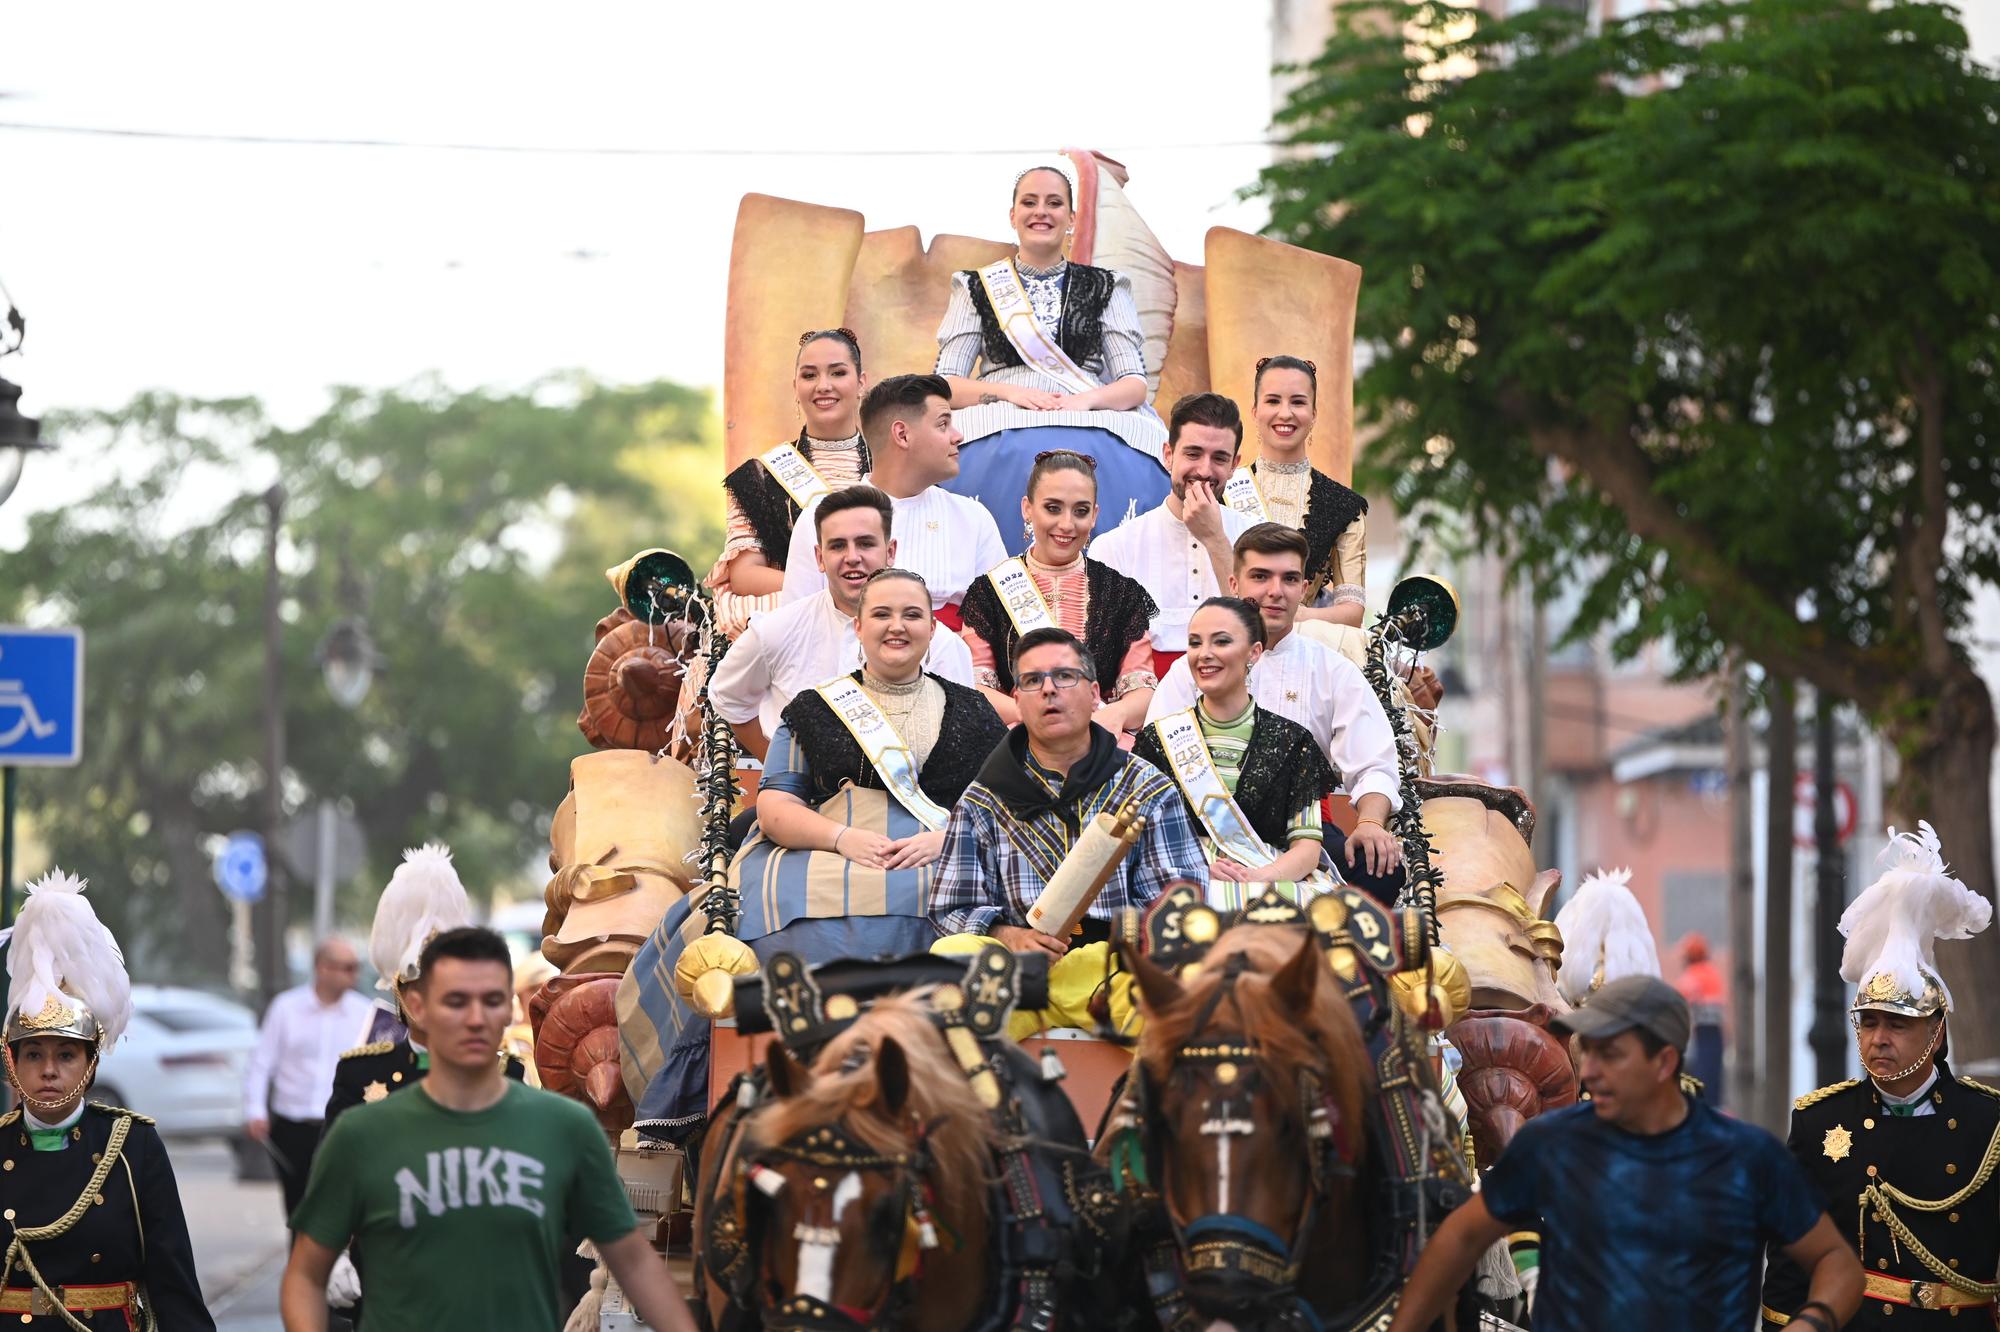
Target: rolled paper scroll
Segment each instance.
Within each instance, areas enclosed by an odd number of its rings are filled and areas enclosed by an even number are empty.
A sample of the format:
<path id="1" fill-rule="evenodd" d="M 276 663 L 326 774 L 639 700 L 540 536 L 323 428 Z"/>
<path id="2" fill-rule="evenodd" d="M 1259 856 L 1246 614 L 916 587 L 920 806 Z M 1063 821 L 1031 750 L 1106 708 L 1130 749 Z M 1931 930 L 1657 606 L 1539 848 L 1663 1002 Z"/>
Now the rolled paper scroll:
<path id="1" fill-rule="evenodd" d="M 1029 926 L 1057 938 L 1065 938 L 1081 921 L 1113 873 L 1144 830 L 1146 819 L 1127 806 L 1114 813 L 1098 813 L 1084 831 L 1026 914 Z"/>

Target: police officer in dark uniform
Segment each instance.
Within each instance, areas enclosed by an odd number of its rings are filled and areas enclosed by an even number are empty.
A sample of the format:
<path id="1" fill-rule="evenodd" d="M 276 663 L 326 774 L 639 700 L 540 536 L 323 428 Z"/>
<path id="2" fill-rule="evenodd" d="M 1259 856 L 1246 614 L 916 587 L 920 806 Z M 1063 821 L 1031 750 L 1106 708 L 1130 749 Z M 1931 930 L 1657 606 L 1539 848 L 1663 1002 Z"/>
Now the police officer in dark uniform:
<path id="1" fill-rule="evenodd" d="M 1894 834 L 1880 861 L 1883 876 L 1850 907 L 1840 926 L 1849 938 L 1841 975 L 1858 986 L 1851 1012 L 1866 1076 L 1819 1089 L 1796 1100 L 1788 1144 L 1823 1194 L 1829 1212 L 1859 1251 L 1865 1275 L 1864 1300 L 1849 1328 L 1893 1330 L 1993 1325 L 2000 1288 L 2000 1091 L 1953 1074 L 1946 1060 L 1951 999 L 1935 969 L 1935 938 L 1966 937 L 1990 921 L 1991 905 L 1946 873 L 1935 833 L 1922 823 L 1918 834 Z M 1781 1255 L 1772 1254 L 1764 1292 L 1763 1327 L 1808 1326 L 1809 1318 L 1782 1315 L 1804 1297 L 1802 1278 Z"/>
<path id="2" fill-rule="evenodd" d="M 0 1118 L 0 1243 L 5 1243 L 4 1287 L 0 1287 L 0 1326 L 39 1330 L 212 1332 L 214 1325 L 202 1301 L 189 1236 L 171 1164 L 151 1120 L 128 1110 L 84 1100 L 101 1052 L 120 1038 L 130 1013 L 130 987 L 117 945 L 82 896 L 83 882 L 56 870 L 28 888 L 12 943 L 15 963 L 3 1033 L 7 1075 L 23 1104 Z"/>

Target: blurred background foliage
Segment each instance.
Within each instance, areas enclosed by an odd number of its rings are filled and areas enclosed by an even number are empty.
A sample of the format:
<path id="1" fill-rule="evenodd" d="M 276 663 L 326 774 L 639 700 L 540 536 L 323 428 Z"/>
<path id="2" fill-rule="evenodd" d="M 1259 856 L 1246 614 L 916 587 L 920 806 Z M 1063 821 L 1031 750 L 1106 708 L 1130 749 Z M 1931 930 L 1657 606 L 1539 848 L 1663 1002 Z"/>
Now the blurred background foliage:
<path id="1" fill-rule="evenodd" d="M 339 925 L 364 932 L 373 900 L 406 846 L 446 840 L 475 899 L 540 893 L 549 816 L 566 789 L 568 759 L 588 749 L 574 725 L 596 620 L 616 605 L 602 572 L 644 545 L 677 548 L 701 569 L 720 542 L 720 512 L 707 483 L 721 472 L 721 436 L 708 393 L 665 382 L 614 388 L 564 374 L 515 393 L 455 392 L 428 380 L 381 392 L 338 389 L 321 416 L 298 429 L 278 429 L 255 400 L 199 401 L 151 392 L 114 411 L 61 415 L 46 422 L 65 465 L 92 480 L 75 503 L 33 516 L 24 548 L 6 554 L 0 621 L 81 625 L 87 639 L 85 760 L 77 768 L 29 770 L 20 782 L 26 849 L 23 878 L 53 862 L 90 878 L 93 897 L 141 977 L 212 984 L 227 968 L 227 908 L 210 871 L 218 837 L 261 825 L 266 490 L 284 487 L 280 551 L 286 814 L 307 814 L 320 799 L 340 800 L 365 832 L 365 865 L 343 885 Z M 336 623 L 360 617 L 380 657 L 372 689 L 352 712 L 335 703 L 322 679 L 318 648 Z M 291 874 L 290 921 L 311 921 L 311 865 Z"/>

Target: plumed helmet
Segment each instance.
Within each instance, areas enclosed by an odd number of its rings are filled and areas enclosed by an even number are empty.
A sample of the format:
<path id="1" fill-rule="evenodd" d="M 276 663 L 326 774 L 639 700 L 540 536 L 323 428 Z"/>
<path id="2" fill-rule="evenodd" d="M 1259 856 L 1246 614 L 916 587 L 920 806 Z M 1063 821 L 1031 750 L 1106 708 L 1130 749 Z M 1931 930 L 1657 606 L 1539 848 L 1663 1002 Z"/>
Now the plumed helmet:
<path id="1" fill-rule="evenodd" d="M 1952 1009 L 1951 995 L 1937 971 L 1934 955 L 1936 940 L 1969 938 L 1990 924 L 1993 904 L 1949 874 L 1937 835 L 1929 823 L 1920 821 L 1916 833 L 1900 833 L 1890 826 L 1888 844 L 1877 858 L 1878 879 L 1848 906 L 1838 926 L 1847 939 L 1841 962 L 1841 978 L 1858 986 L 1851 1010 L 1878 1010 L 1917 1018 Z"/>
<path id="2" fill-rule="evenodd" d="M 123 1033 L 131 1015 L 131 988 L 120 948 L 84 896 L 86 881 L 57 869 L 30 884 L 13 930 L 8 964 L 9 984 L 4 1040 L 9 1044 L 37 1036 L 65 1037 L 85 1042 L 101 1051 L 113 1045 Z"/>
<path id="3" fill-rule="evenodd" d="M 1554 922 L 1563 939 L 1562 963 L 1557 978 L 1558 991 L 1571 1005 L 1579 1005 L 1606 982 L 1633 975 L 1661 976 L 1655 940 L 1642 908 L 1628 887 L 1633 873 L 1629 868 L 1597 872 L 1585 878 L 1569 901 L 1559 911 Z"/>
<path id="4" fill-rule="evenodd" d="M 378 988 L 393 991 L 397 986 L 415 980 L 422 949 L 439 932 L 472 924 L 470 901 L 453 865 L 449 848 L 437 843 L 429 843 L 406 852 L 378 901 L 369 943 L 369 959 L 379 974 Z"/>

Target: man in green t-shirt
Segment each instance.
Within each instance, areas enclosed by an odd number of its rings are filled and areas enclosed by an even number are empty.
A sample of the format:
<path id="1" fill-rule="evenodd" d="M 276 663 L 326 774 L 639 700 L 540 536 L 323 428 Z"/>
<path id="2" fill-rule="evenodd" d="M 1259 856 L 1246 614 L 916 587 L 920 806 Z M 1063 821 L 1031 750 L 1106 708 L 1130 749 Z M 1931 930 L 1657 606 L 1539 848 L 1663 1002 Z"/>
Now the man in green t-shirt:
<path id="1" fill-rule="evenodd" d="M 557 1332 L 566 1317 L 559 1295 L 559 1257 L 575 1235 L 589 1236 L 645 1323 L 668 1332 L 693 1332 L 694 1323 L 662 1260 L 638 1229 L 603 1134 L 591 1113 L 578 1103 L 506 1080 L 495 1052 L 511 1014 L 511 965 L 505 941 L 489 930 L 468 926 L 439 933 L 423 950 L 418 980 L 403 992 L 413 1018 L 430 1034 L 430 1075 L 411 1091 L 357 1107 L 339 1119 L 319 1148 L 305 1196 L 291 1222 L 298 1236 L 281 1287 L 281 1308 L 287 1332 L 325 1332 L 325 1281 L 337 1255 L 352 1241 L 370 1277 L 363 1332 L 518 1329 Z"/>

